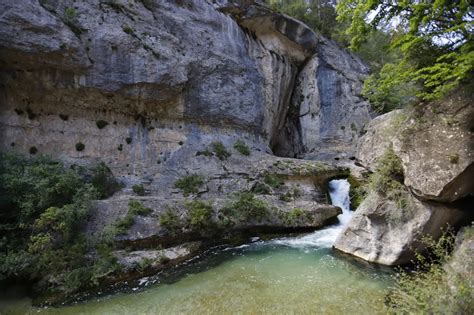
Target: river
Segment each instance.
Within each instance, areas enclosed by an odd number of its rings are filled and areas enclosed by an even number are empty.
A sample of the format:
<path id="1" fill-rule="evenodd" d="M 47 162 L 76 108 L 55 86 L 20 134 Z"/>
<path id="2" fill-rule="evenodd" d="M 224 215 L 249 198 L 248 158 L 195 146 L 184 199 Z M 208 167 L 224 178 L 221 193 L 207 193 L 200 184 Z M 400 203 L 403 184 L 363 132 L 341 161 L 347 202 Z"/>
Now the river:
<path id="1" fill-rule="evenodd" d="M 339 223 L 306 235 L 292 236 L 266 241 L 254 239 L 252 243 L 233 248 L 219 248 L 211 250 L 179 268 L 140 281 L 141 285 L 122 292 L 95 298 L 74 305 L 57 308 L 36 308 L 31 306 L 31 302 L 28 298 L 0 299 L 0 314 L 236 314 L 385 314 L 383 303 L 387 287 L 392 284 L 391 271 L 355 260 L 334 251 L 332 245 L 344 226 L 349 221 L 352 214 L 349 208 L 349 184 L 344 178 L 329 182 L 332 203 L 342 208 L 344 212 L 338 217 Z"/>

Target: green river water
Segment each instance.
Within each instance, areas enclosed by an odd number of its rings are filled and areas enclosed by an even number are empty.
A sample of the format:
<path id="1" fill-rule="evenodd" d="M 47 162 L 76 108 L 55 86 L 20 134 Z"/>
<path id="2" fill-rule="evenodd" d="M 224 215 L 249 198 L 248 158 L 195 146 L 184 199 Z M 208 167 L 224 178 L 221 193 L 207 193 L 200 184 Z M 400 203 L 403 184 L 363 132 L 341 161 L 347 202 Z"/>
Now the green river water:
<path id="1" fill-rule="evenodd" d="M 0 299 L 0 314 L 385 314 L 383 303 L 387 288 L 392 284 L 391 271 L 360 262 L 338 254 L 330 247 L 337 236 L 350 213 L 345 212 L 340 218 L 341 224 L 327 228 L 305 236 L 289 237 L 266 242 L 260 241 L 234 248 L 212 250 L 191 262 L 165 274 L 140 280 L 141 286 L 133 287 L 124 292 L 93 298 L 75 305 L 56 308 L 36 308 L 31 306 L 31 301 L 27 298 Z M 334 205 L 336 197 L 332 196 Z"/>

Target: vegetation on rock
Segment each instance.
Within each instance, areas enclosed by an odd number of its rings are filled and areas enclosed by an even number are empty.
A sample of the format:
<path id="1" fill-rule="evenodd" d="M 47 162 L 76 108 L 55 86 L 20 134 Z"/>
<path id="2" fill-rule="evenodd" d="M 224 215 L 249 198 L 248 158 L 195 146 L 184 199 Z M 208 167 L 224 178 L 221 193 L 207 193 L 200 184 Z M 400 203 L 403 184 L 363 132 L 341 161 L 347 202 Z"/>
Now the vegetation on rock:
<path id="1" fill-rule="evenodd" d="M 152 213 L 153 210 L 144 206 L 139 201 L 135 200 L 130 200 L 128 204 L 128 209 L 127 213 L 124 217 L 120 219 L 114 224 L 115 230 L 115 234 L 118 235 L 122 234 L 126 234 L 130 228 L 135 222 L 135 218 L 137 215 L 142 216 L 146 216 Z"/>
<path id="2" fill-rule="evenodd" d="M 453 258 L 452 251 L 455 245 L 455 236 L 450 232 L 445 232 L 437 242 L 429 237 L 423 237 L 422 242 L 428 249 L 430 254 L 428 256 L 416 255 L 414 270 L 408 271 L 401 269 L 398 274 L 396 286 L 392 288 L 387 297 L 387 305 L 390 313 L 398 314 L 470 314 L 474 309 L 474 300 L 472 299 L 474 290 L 470 284 L 471 279 L 464 277 L 450 269 L 449 264 Z M 463 261 L 458 263 L 463 264 L 467 270 L 471 270 L 474 263 L 472 255 L 467 255 Z M 473 233 L 474 227 L 470 226 L 464 234 Z"/>
<path id="3" fill-rule="evenodd" d="M 284 185 L 284 184 L 283 180 L 280 179 L 278 175 L 266 172 L 264 176 L 264 180 L 265 184 L 266 184 L 273 188 L 278 188 Z"/>
<path id="4" fill-rule="evenodd" d="M 186 176 L 180 179 L 175 182 L 175 187 L 182 190 L 184 196 L 188 196 L 189 194 L 193 194 L 198 193 L 199 189 L 199 187 L 203 185 L 204 183 L 204 178 L 200 175 L 194 174 L 192 175 Z"/>
<path id="5" fill-rule="evenodd" d="M 254 194 L 250 192 L 242 192 L 235 195 L 234 201 L 224 208 L 224 212 L 228 214 L 231 217 L 240 221 L 248 222 L 253 221 L 261 221 L 267 218 L 269 212 L 267 204 L 263 201 L 256 198 Z"/>
<path id="6" fill-rule="evenodd" d="M 244 141 L 240 140 L 239 140 L 237 141 L 236 141 L 233 147 L 241 154 L 247 156 L 251 155 L 250 154 L 250 150 L 249 148 Z"/>
<path id="7" fill-rule="evenodd" d="M 186 203 L 185 205 L 188 211 L 189 223 L 192 229 L 200 230 L 205 229 L 212 225 L 213 221 L 213 210 L 212 205 L 203 201 L 199 200 L 195 200 Z"/>
<path id="8" fill-rule="evenodd" d="M 182 224 L 179 217 L 176 213 L 176 210 L 172 208 L 168 208 L 160 215 L 159 219 L 160 225 L 167 229 L 170 233 L 174 234 L 175 233 L 180 229 L 182 228 Z"/>
<path id="9" fill-rule="evenodd" d="M 438 99 L 463 82 L 469 82 L 472 78 L 474 59 L 474 50 L 472 26 L 472 5 L 463 0 L 449 1 L 438 0 L 421 2 L 407 1 L 368 1 L 344 0 L 337 3 L 338 20 L 348 22 L 347 34 L 351 36 L 351 48 L 357 48 L 371 36 L 374 30 L 385 28 L 391 32 L 390 49 L 400 51 L 400 57 L 399 61 L 386 63 L 379 73 L 373 74 L 366 83 L 364 93 L 373 103 L 382 108 L 386 106 L 393 107 L 394 103 L 401 102 L 403 98 L 408 101 L 414 95 L 424 100 Z"/>
<path id="10" fill-rule="evenodd" d="M 81 232 L 92 206 L 91 202 L 101 195 L 88 179 L 82 176 L 77 169 L 65 168 L 62 164 L 41 156 L 37 158 L 28 160 L 16 155 L 0 154 L 0 228 L 2 237 L 0 243 L 0 274 L 2 279 L 14 279 L 33 282 L 39 292 L 56 292 L 66 294 L 94 284 L 104 275 L 115 270 L 117 266 L 115 261 L 109 254 L 108 248 L 97 240 L 88 238 Z M 94 251 L 96 255 L 87 255 Z"/>
<path id="11" fill-rule="evenodd" d="M 211 146 L 214 153 L 221 161 L 225 160 L 232 155 L 231 154 L 231 153 L 227 151 L 227 150 L 222 142 L 218 141 L 212 143 Z"/>
<path id="12" fill-rule="evenodd" d="M 143 185 L 133 185 L 132 188 L 133 192 L 138 195 L 140 196 L 144 196 L 145 194 L 145 187 L 144 189 Z"/>

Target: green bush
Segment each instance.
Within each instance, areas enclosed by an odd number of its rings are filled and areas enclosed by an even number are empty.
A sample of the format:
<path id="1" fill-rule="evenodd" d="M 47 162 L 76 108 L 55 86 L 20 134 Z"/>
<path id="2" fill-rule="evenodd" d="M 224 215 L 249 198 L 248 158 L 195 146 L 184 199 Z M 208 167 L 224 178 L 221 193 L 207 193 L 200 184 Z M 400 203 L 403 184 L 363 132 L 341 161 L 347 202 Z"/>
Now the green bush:
<path id="1" fill-rule="evenodd" d="M 266 184 L 261 182 L 257 182 L 252 188 L 252 192 L 256 194 L 260 194 L 265 195 L 271 194 L 271 188 L 267 185 Z"/>
<path id="2" fill-rule="evenodd" d="M 202 176 L 195 174 L 187 176 L 186 176 L 180 179 L 175 182 L 175 188 L 181 189 L 183 191 L 183 195 L 186 196 L 193 193 L 198 193 L 199 189 L 199 187 L 203 185 L 204 183 L 204 179 Z"/>
<path id="3" fill-rule="evenodd" d="M 231 153 L 227 151 L 223 143 L 221 142 L 214 142 L 210 144 L 214 153 L 221 161 L 225 160 L 232 155 L 231 154 Z"/>
<path id="4" fill-rule="evenodd" d="M 386 303 L 389 313 L 394 314 L 471 314 L 474 309 L 474 301 L 472 297 L 474 293 L 474 289 L 469 285 L 470 277 L 462 277 L 455 272 L 447 272 L 446 265 L 451 258 L 451 253 L 455 243 L 455 238 L 453 234 L 445 232 L 437 242 L 429 237 L 424 237 L 421 242 L 428 250 L 428 254 L 424 256 L 417 253 L 416 257 L 414 270 L 410 271 L 400 269 L 397 275 L 396 284 L 389 292 L 386 299 Z M 465 264 L 469 269 L 474 263 L 472 256 L 468 255 L 467 259 L 459 263 Z M 470 226 L 471 232 L 474 228 Z"/>
<path id="5" fill-rule="evenodd" d="M 295 208 L 291 210 L 292 211 L 286 213 L 285 216 L 285 220 L 287 224 L 295 224 L 305 215 L 305 211 L 303 209 L 299 208 Z"/>
<path id="6" fill-rule="evenodd" d="M 97 190 L 75 169 L 65 168 L 62 164 L 41 156 L 34 159 L 25 159 L 17 155 L 0 154 L 0 235 L 3 235 L 0 242 L 0 279 L 29 279 L 33 281 L 40 292 L 59 292 L 68 294 L 79 289 L 93 284 L 100 276 L 99 271 L 104 272 L 106 268 L 112 268 L 112 259 L 106 264 L 102 254 L 90 256 L 89 253 L 94 252 L 98 243 L 94 240 L 86 240 L 82 232 L 90 211 L 93 201 L 99 197 Z M 101 264 L 101 268 L 95 267 Z"/>
<path id="7" fill-rule="evenodd" d="M 234 145 L 233 147 L 241 154 L 247 156 L 251 155 L 250 154 L 250 150 L 244 141 L 240 140 L 237 140 Z"/>
<path id="8" fill-rule="evenodd" d="M 449 156 L 449 160 L 451 164 L 458 164 L 459 160 L 459 154 L 453 154 Z"/>
<path id="9" fill-rule="evenodd" d="M 35 155 L 38 151 L 37 147 L 36 146 L 32 146 L 31 148 L 30 146 L 29 152 L 31 155 Z"/>
<path id="10" fill-rule="evenodd" d="M 193 201 L 189 202 L 185 205 L 188 211 L 189 222 L 191 227 L 194 229 L 205 228 L 211 226 L 213 222 L 213 209 L 211 204 L 198 200 Z"/>
<path id="11" fill-rule="evenodd" d="M 92 174 L 91 180 L 92 184 L 97 190 L 100 194 L 101 198 L 105 198 L 110 196 L 114 193 L 122 188 L 122 184 L 117 181 L 113 175 L 111 171 L 103 161 L 91 170 Z"/>
<path id="12" fill-rule="evenodd" d="M 146 207 L 142 205 L 139 201 L 135 200 L 130 200 L 128 204 L 128 209 L 127 213 L 124 217 L 120 219 L 114 224 L 115 230 L 115 234 L 118 235 L 122 234 L 126 234 L 130 228 L 135 222 L 135 217 L 138 215 L 142 216 L 146 216 L 152 213 L 152 209 Z"/>
<path id="13" fill-rule="evenodd" d="M 255 198 L 254 194 L 249 192 L 242 192 L 237 194 L 235 200 L 229 205 L 225 207 L 224 211 L 233 218 L 238 220 L 242 220 L 246 222 L 255 221 L 262 221 L 268 217 L 269 212 L 267 204 L 263 201 Z"/>
<path id="14" fill-rule="evenodd" d="M 284 184 L 283 180 L 278 177 L 278 175 L 269 173 L 266 173 L 264 176 L 264 182 L 271 187 L 276 189 L 284 185 Z"/>
<path id="15" fill-rule="evenodd" d="M 142 216 L 146 216 L 152 213 L 153 210 L 144 206 L 139 201 L 135 200 L 130 200 L 128 206 L 129 208 L 127 213 L 133 216 L 138 215 Z"/>
<path id="16" fill-rule="evenodd" d="M 165 210 L 165 212 L 160 215 L 159 221 L 161 226 L 162 226 L 172 233 L 174 233 L 180 230 L 182 226 L 182 224 L 177 214 L 176 215 L 176 210 L 172 209 L 173 208 L 169 208 Z"/>
<path id="17" fill-rule="evenodd" d="M 145 187 L 144 189 L 143 185 L 133 185 L 132 188 L 133 192 L 138 195 L 140 196 L 144 196 L 145 194 Z"/>

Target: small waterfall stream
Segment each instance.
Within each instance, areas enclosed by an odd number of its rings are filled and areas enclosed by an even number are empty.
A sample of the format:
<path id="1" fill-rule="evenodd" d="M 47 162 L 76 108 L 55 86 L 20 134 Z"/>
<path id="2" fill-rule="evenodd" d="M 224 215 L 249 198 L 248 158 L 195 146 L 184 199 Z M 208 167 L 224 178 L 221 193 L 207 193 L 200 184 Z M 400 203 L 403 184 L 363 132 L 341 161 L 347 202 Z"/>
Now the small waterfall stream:
<path id="1" fill-rule="evenodd" d="M 276 244 L 299 248 L 308 248 L 312 247 L 329 248 L 333 245 L 337 237 L 344 227 L 350 220 L 352 213 L 350 210 L 350 202 L 349 195 L 350 183 L 345 179 L 337 179 L 329 182 L 329 192 L 332 204 L 341 208 L 343 213 L 338 216 L 339 223 L 320 230 L 318 230 L 310 234 L 299 237 L 288 237 L 279 239 L 272 241 Z"/>

